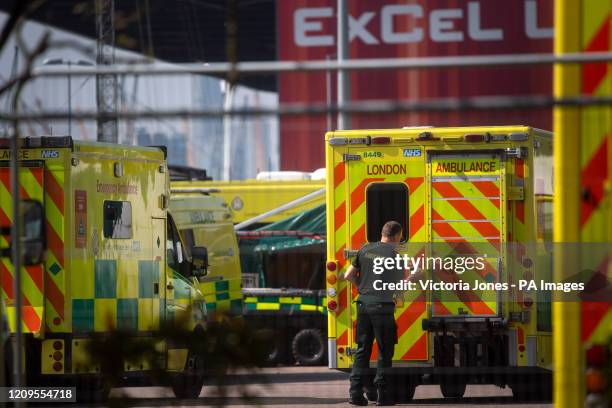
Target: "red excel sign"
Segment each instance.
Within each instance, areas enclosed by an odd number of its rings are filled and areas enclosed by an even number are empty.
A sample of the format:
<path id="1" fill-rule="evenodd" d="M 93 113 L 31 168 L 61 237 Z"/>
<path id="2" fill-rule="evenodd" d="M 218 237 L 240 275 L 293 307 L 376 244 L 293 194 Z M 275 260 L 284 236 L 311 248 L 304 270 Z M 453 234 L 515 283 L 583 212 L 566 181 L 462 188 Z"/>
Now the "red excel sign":
<path id="1" fill-rule="evenodd" d="M 504 1 L 482 0 L 426 0 L 398 1 L 348 0 L 349 20 L 350 58 L 397 58 L 502 54 L 552 53 L 553 0 L 520 0 Z M 439 98 L 505 95 L 515 96 L 536 95 L 550 95 L 552 88 L 552 67 L 539 65 L 514 67 L 480 67 L 455 69 L 353 71 L 350 75 L 351 101 L 386 99 L 418 101 Z M 278 60 L 322 60 L 336 57 L 336 0 L 283 0 L 277 2 L 278 36 Z M 551 109 L 513 109 L 477 111 L 398 113 L 352 116 L 352 128 L 384 128 L 410 126 L 493 125 L 525 124 L 549 130 L 553 127 Z M 281 118 L 281 165 L 283 169 L 311 171 L 324 165 L 323 135 L 327 128 L 327 116 L 300 115 Z M 323 72 L 312 73 L 282 74 L 279 78 L 279 103 L 301 103 L 324 104 L 330 99 L 335 102 L 336 84 L 335 73 L 328 76 Z M 334 116 L 331 128 L 336 124 Z"/>

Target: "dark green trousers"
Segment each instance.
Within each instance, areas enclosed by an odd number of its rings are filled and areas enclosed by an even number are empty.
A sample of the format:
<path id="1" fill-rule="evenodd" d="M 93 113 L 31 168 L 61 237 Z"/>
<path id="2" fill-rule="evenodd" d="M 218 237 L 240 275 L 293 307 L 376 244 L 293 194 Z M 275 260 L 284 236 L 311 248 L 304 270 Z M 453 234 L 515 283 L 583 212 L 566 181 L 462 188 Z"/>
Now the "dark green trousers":
<path id="1" fill-rule="evenodd" d="M 377 343 L 378 353 L 375 377 L 373 383 L 378 388 L 384 388 L 389 384 L 388 377 L 391 370 L 395 344 L 397 343 L 397 328 L 394 316 L 395 305 L 391 303 L 357 303 L 356 340 L 358 347 L 354 357 L 353 365 L 350 377 L 350 393 L 362 393 L 363 387 L 372 388 L 372 371 L 369 367 L 369 362 L 371 355 L 374 339 Z"/>

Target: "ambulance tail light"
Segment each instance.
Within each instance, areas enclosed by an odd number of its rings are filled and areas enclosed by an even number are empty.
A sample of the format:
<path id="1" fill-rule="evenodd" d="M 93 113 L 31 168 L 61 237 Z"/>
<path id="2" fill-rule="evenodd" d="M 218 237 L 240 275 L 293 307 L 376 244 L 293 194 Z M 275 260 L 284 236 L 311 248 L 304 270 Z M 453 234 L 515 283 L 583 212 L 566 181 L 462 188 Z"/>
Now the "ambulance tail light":
<path id="1" fill-rule="evenodd" d="M 337 280 L 336 276 L 334 275 L 329 275 L 327 278 L 327 282 L 331 285 L 332 285 L 336 284 Z"/>
<path id="2" fill-rule="evenodd" d="M 336 301 L 332 300 L 330 300 L 327 304 L 327 306 L 328 310 L 333 311 L 335 311 L 337 309 L 338 305 Z"/>
<path id="3" fill-rule="evenodd" d="M 372 137 L 370 143 L 373 145 L 381 145 L 390 144 L 391 142 L 391 137 Z"/>
<path id="4" fill-rule="evenodd" d="M 336 262 L 331 261 L 327 263 L 326 266 L 329 271 L 335 271 L 337 269 L 337 265 Z"/>
<path id="5" fill-rule="evenodd" d="M 595 369 L 588 369 L 586 373 L 586 379 L 585 377 L 586 387 L 589 393 L 601 393 L 605 392 L 607 388 L 608 382 L 605 376 L 601 370 Z"/>
<path id="6" fill-rule="evenodd" d="M 588 366 L 595 367 L 603 367 L 608 363 L 610 358 L 610 354 L 608 350 L 605 345 L 596 344 L 588 348 L 586 352 L 586 361 Z"/>

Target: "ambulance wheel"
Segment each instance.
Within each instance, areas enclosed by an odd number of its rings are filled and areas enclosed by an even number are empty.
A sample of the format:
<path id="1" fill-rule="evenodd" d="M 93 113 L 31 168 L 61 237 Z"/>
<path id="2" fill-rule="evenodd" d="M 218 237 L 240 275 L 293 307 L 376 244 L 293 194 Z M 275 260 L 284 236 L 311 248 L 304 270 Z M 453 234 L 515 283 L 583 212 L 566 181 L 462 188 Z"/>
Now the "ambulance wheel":
<path id="1" fill-rule="evenodd" d="M 442 395 L 446 398 L 462 398 L 466 390 L 466 384 L 464 383 L 453 381 L 452 379 L 448 379 L 440 383 L 440 388 Z"/>
<path id="2" fill-rule="evenodd" d="M 326 347 L 322 332 L 317 329 L 303 329 L 294 336 L 292 343 L 292 353 L 297 363 L 304 366 L 311 366 L 323 364 L 326 352 Z"/>
<path id="3" fill-rule="evenodd" d="M 194 399 L 199 397 L 205 380 L 204 363 L 204 359 L 201 355 L 197 355 L 190 352 L 188 359 L 187 365 L 184 371 L 174 376 L 172 383 L 172 389 L 175 396 L 180 399 Z"/>
<path id="4" fill-rule="evenodd" d="M 104 402 L 108 400 L 110 394 L 111 386 L 101 378 L 97 377 L 85 377 L 77 379 L 75 386 L 76 390 L 75 398 L 79 403 L 95 403 Z"/>

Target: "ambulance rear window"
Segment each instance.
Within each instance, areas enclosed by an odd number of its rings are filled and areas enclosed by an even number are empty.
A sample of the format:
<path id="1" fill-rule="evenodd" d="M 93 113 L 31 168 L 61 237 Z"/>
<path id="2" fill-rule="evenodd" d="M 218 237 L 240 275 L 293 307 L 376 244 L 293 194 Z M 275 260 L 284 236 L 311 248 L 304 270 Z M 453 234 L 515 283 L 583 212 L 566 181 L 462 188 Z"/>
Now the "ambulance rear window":
<path id="1" fill-rule="evenodd" d="M 127 201 L 104 201 L 103 213 L 104 217 L 104 223 L 103 230 L 105 238 L 122 239 L 127 239 L 132 238 L 132 214 L 131 203 Z"/>
<path id="2" fill-rule="evenodd" d="M 402 242 L 405 242 L 409 232 L 408 229 L 407 216 L 409 212 L 408 189 L 406 185 L 402 183 L 371 183 L 366 190 L 366 233 L 368 242 L 373 242 L 380 241 L 382 228 L 385 223 L 389 221 L 397 221 L 402 225 L 403 231 Z"/>

